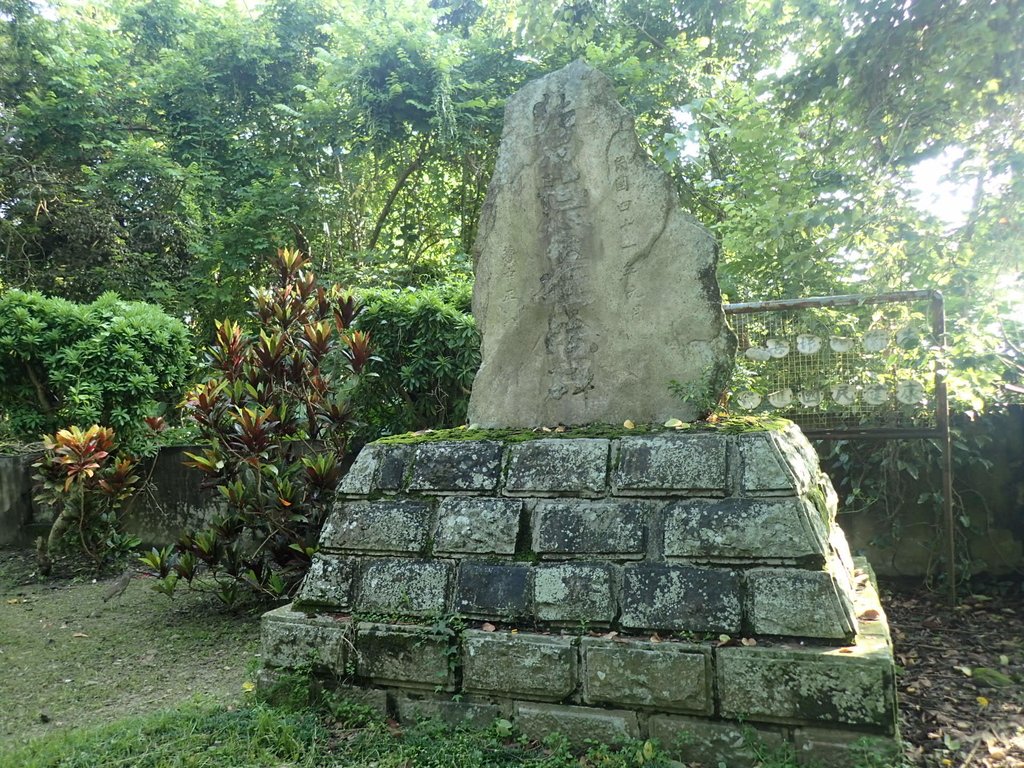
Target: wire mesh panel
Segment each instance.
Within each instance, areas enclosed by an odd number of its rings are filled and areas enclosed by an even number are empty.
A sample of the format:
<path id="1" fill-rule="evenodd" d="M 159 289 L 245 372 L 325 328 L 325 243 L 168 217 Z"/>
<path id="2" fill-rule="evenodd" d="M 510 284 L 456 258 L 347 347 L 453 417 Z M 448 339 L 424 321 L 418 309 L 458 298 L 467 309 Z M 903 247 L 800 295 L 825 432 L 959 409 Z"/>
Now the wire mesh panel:
<path id="1" fill-rule="evenodd" d="M 735 413 L 780 415 L 790 419 L 810 433 L 877 430 L 932 431 L 940 429 L 939 407 L 946 408 L 941 376 L 942 338 L 941 295 L 930 291 L 908 291 L 877 296 L 844 296 L 726 305 L 725 309 L 738 340 L 736 365 L 730 387 L 729 410 Z"/>

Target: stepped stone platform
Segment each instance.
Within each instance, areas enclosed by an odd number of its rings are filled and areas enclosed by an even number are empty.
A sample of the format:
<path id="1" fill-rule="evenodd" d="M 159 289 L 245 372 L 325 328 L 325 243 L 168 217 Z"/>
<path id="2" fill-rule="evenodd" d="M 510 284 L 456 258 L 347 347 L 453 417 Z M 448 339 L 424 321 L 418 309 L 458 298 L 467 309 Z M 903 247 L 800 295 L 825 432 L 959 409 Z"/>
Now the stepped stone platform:
<path id="1" fill-rule="evenodd" d="M 402 720 L 425 716 L 480 725 L 505 717 L 530 737 L 560 731 L 575 741 L 653 738 L 680 760 L 737 766 L 755 763 L 755 741 L 768 749 L 793 749 L 803 764 L 853 765 L 859 750 L 892 753 L 897 748 L 894 664 L 887 625 L 866 563 L 853 561 L 835 520 L 836 496 L 809 443 L 794 425 L 744 431 L 684 429 L 602 438 L 531 434 L 541 439 L 382 441 L 366 446 L 339 486 L 340 498 L 321 536 L 320 550 L 294 603 L 263 616 L 263 687 L 288 670 L 311 669 L 319 684 L 337 688 Z"/>

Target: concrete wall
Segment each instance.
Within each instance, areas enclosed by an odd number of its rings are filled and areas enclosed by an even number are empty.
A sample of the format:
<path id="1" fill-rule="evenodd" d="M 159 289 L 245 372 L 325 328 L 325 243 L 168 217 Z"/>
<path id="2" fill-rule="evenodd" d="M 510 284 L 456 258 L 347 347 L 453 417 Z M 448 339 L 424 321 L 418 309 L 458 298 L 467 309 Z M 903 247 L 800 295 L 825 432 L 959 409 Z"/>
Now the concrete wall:
<path id="1" fill-rule="evenodd" d="M 202 473 L 184 466 L 185 452 L 195 448 L 176 446 L 163 448 L 155 458 L 145 462 L 141 470 L 149 481 L 143 491 L 132 499 L 126 511 L 124 528 L 140 538 L 146 546 L 161 546 L 175 542 L 186 530 L 199 528 L 214 515 L 218 508 L 213 492 L 201 488 Z M 27 543 L 44 530 L 50 522 L 46 514 L 32 503 L 32 465 L 35 455 L 0 456 L 0 545 L 18 545 Z"/>
<path id="2" fill-rule="evenodd" d="M 959 416 L 954 421 L 954 427 L 968 443 L 977 447 L 977 456 L 957 448 L 953 477 L 955 495 L 956 537 L 961 569 L 968 566 L 974 575 L 999 575 L 1024 574 L 1024 407 L 1015 406 L 1002 413 L 989 414 L 973 422 Z M 857 513 L 845 513 L 841 503 L 838 521 L 847 535 L 852 551 L 866 555 L 879 576 L 923 577 L 942 573 L 945 548 L 945 528 L 940 504 L 929 499 L 919 504 L 918 498 L 941 490 L 941 475 L 937 472 L 925 472 L 918 480 L 907 485 L 894 515 L 885 512 L 882 505 Z M 833 468 L 829 470 L 836 487 L 842 487 L 840 473 Z"/>

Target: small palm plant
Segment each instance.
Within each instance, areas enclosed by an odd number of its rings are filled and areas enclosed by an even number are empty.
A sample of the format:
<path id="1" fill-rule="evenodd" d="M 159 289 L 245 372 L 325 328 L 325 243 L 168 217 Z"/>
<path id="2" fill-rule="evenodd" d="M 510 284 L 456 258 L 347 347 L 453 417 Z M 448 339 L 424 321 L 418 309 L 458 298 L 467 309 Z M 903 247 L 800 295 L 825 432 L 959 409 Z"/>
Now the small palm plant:
<path id="1" fill-rule="evenodd" d="M 85 429 L 74 426 L 43 437 L 45 455 L 33 464 L 40 487 L 35 499 L 54 508 L 56 514 L 48 535 L 37 540 L 37 559 L 40 571 L 45 576 L 52 571 L 52 555 L 66 539 L 75 540 L 82 551 L 90 557 L 98 569 L 112 555 L 118 554 L 137 545 L 138 541 L 120 533 L 120 512 L 141 479 L 135 472 L 137 461 L 129 456 L 116 457 L 115 433 L 112 428 L 93 425 Z"/>

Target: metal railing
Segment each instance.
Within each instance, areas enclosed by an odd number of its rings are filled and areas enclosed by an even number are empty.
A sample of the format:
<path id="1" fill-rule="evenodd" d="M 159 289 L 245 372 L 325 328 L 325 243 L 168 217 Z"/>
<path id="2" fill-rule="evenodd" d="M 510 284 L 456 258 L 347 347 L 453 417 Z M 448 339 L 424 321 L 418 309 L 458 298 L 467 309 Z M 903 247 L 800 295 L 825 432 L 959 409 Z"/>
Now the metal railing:
<path id="1" fill-rule="evenodd" d="M 730 388 L 730 410 L 746 413 L 772 413 L 794 420 L 810 439 L 936 439 L 941 447 L 943 514 L 946 544 L 946 570 L 950 602 L 956 601 L 955 527 L 952 505 L 952 458 L 945 370 L 945 317 L 942 293 L 932 290 L 915 290 L 872 295 L 848 295 L 730 304 L 723 307 L 738 338 L 737 362 Z"/>

